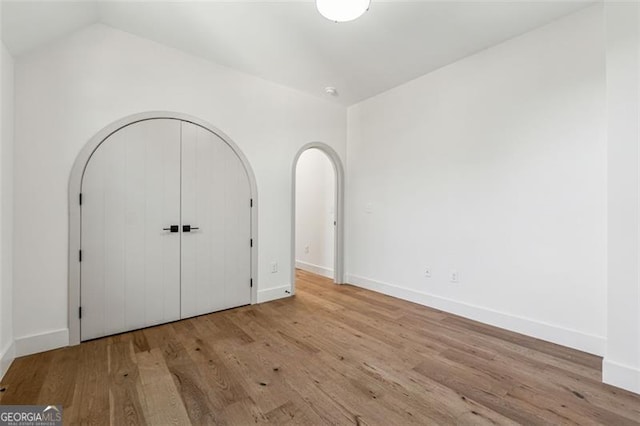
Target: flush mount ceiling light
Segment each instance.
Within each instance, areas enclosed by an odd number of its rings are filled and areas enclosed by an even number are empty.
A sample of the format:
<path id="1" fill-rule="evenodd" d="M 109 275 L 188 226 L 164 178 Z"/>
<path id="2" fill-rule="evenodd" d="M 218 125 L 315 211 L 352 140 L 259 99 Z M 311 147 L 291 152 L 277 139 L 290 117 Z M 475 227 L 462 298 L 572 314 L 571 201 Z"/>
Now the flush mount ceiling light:
<path id="1" fill-rule="evenodd" d="M 336 22 L 345 22 L 355 20 L 364 14 L 369 8 L 370 4 L 370 0 L 316 0 L 317 9 L 321 15 L 330 20 Z"/>

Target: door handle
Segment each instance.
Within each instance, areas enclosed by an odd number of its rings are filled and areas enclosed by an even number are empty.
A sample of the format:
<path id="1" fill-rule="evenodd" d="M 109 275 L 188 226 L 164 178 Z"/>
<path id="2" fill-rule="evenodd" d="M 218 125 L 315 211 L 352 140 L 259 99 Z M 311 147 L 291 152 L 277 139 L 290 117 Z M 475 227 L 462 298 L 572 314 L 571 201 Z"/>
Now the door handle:
<path id="1" fill-rule="evenodd" d="M 171 225 L 171 226 L 167 228 L 163 228 L 163 230 L 168 231 L 172 232 L 170 233 L 175 233 L 179 232 L 179 225 Z"/>
<path id="2" fill-rule="evenodd" d="M 201 228 L 197 227 L 194 227 L 190 225 L 183 225 L 183 232 L 191 232 L 193 230 L 198 230 Z"/>

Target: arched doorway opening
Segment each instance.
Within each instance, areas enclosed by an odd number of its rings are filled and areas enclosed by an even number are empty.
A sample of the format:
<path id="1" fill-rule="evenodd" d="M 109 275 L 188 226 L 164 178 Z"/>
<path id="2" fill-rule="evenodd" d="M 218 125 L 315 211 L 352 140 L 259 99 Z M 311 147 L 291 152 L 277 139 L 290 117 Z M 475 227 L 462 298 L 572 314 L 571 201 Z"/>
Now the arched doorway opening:
<path id="1" fill-rule="evenodd" d="M 292 206 L 291 271 L 292 292 L 295 292 L 295 271 L 297 266 L 317 274 L 331 277 L 336 284 L 342 284 L 344 279 L 344 169 L 339 155 L 329 146 L 319 141 L 303 146 L 295 156 L 292 171 Z M 313 212 L 314 218 L 305 217 L 307 223 L 314 223 L 315 229 L 305 234 L 300 228 L 301 223 L 299 214 Z M 313 263 L 331 256 L 331 267 Z M 321 191 L 313 194 L 301 194 L 300 187 Z M 312 170 L 300 171 L 298 165 L 312 166 Z M 332 173 L 328 173 L 322 162 L 328 162 Z M 311 241 L 315 238 L 315 246 Z M 315 172 L 321 173 L 314 177 Z M 328 180 L 330 187 L 326 188 Z M 317 203 L 313 203 L 315 196 Z M 329 240 L 330 247 L 326 247 Z M 303 206 L 299 201 L 303 200 Z M 313 238 L 312 233 L 317 234 Z"/>

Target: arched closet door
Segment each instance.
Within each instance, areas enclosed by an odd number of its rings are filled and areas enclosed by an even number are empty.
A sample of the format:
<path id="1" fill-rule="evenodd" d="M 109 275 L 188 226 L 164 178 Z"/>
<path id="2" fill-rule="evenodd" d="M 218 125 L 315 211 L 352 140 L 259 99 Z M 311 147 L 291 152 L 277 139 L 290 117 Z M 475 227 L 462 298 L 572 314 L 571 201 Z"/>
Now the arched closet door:
<path id="1" fill-rule="evenodd" d="M 81 339 L 86 340 L 136 329 L 248 304 L 251 300 L 250 217 L 250 186 L 248 176 L 240 159 L 227 143 L 215 134 L 195 124 L 175 119 L 150 119 L 129 125 L 112 134 L 95 151 L 87 164 L 82 180 L 81 229 Z"/>

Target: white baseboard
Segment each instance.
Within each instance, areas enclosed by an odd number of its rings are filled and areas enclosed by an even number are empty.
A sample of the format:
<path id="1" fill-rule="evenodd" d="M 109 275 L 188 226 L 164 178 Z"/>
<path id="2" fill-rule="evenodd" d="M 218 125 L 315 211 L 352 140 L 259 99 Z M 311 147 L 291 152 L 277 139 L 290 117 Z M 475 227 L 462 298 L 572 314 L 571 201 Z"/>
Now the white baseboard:
<path id="1" fill-rule="evenodd" d="M 487 324 L 579 350 L 600 356 L 604 355 L 606 343 L 606 339 L 600 336 L 592 335 L 559 326 L 509 314 L 433 295 L 354 275 L 350 275 L 346 278 L 348 283 L 367 289 L 430 307 Z"/>
<path id="2" fill-rule="evenodd" d="M 334 271 L 333 269 L 297 260 L 295 262 L 295 268 L 299 269 L 329 278 L 334 279 Z"/>
<path id="3" fill-rule="evenodd" d="M 15 344 L 12 340 L 0 353 L 0 381 L 8 370 L 12 363 L 15 358 Z"/>
<path id="4" fill-rule="evenodd" d="M 15 343 L 15 352 L 16 356 L 23 356 L 68 346 L 69 344 L 69 332 L 66 328 L 38 334 L 16 338 Z"/>
<path id="5" fill-rule="evenodd" d="M 614 386 L 636 393 L 640 394 L 640 368 L 630 366 L 615 362 L 607 358 L 605 358 L 603 362 L 603 382 L 610 385 Z"/>
<path id="6" fill-rule="evenodd" d="M 279 286 L 281 287 L 272 288 L 258 291 L 257 303 L 262 303 L 291 296 L 291 286 Z"/>

